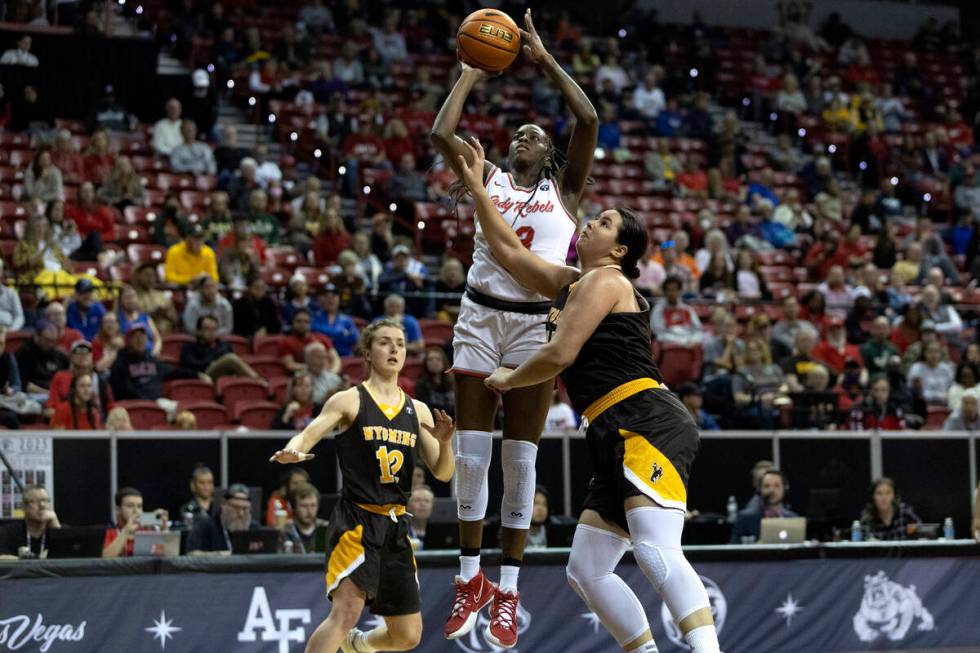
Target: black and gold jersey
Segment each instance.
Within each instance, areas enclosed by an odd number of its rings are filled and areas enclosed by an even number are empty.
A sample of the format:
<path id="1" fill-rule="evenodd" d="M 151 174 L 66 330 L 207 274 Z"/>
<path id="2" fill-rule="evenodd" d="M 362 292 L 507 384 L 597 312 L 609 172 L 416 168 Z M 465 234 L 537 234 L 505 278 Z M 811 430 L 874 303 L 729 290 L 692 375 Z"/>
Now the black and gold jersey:
<path id="1" fill-rule="evenodd" d="M 357 386 L 360 406 L 357 417 L 347 430 L 336 437 L 337 453 L 343 481 L 342 496 L 354 503 L 380 505 L 396 504 L 405 505 L 410 494 L 420 429 L 419 419 L 411 398 L 401 391 L 399 404 L 395 406 L 380 405 L 364 385 Z"/>
<path id="2" fill-rule="evenodd" d="M 640 312 L 610 313 L 604 318 L 582 347 L 575 361 L 561 375 L 573 407 L 577 412 L 582 413 L 598 399 L 615 388 L 636 379 L 649 378 L 662 383 L 662 376 L 652 357 L 650 327 L 650 304 L 635 290 Z M 576 285 L 572 283 L 564 287 L 555 299 L 546 324 L 550 339 L 560 324 L 561 313 Z"/>

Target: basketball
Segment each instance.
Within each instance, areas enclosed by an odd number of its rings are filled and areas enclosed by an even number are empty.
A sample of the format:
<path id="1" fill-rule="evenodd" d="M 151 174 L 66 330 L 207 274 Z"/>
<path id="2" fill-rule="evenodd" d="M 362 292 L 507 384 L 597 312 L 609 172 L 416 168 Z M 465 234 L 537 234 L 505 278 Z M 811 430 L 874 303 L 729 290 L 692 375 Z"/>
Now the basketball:
<path id="1" fill-rule="evenodd" d="M 457 45 L 461 60 L 469 65 L 491 72 L 497 72 L 506 68 L 513 62 L 520 50 L 521 37 L 518 26 L 506 13 L 493 9 L 481 9 L 470 14 L 461 24 L 457 34 Z"/>

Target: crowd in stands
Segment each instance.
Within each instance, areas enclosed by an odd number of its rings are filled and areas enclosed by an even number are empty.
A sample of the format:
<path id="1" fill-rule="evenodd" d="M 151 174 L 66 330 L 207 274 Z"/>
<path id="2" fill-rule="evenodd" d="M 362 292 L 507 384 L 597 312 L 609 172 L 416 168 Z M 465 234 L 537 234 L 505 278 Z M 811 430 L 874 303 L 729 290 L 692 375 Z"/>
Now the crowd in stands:
<path id="1" fill-rule="evenodd" d="M 411 353 L 402 386 L 439 407 L 452 409 L 451 332 L 472 251 L 473 213 L 447 191 L 454 177 L 427 142 L 434 113 L 454 81 L 452 45 L 461 16 L 429 9 L 311 2 L 267 6 L 147 2 L 143 19 L 158 24 L 157 37 L 195 68 L 188 97 L 163 102 L 156 123 L 139 123 L 108 87 L 86 122 L 39 114 L 28 99 L 38 88 L 7 88 L 0 107 L 2 188 L 0 241 L 10 287 L 0 290 L 0 322 L 9 340 L 0 361 L 0 421 L 9 428 L 46 421 L 59 428 L 101 428 L 114 407 L 127 409 L 135 426 L 171 424 L 189 404 L 199 425 L 300 428 L 329 394 L 364 377 L 354 347 L 362 325 L 382 315 L 403 320 Z M 825 429 L 976 428 L 980 355 L 977 339 L 980 192 L 973 144 L 980 102 L 980 52 L 951 26 L 926 22 L 913 42 L 870 40 L 835 16 L 812 26 L 803 4 L 789 2 L 769 32 L 709 28 L 696 13 L 682 29 L 660 24 L 654 11 L 632 9 L 619 36 L 588 34 L 573 11 L 540 17 L 550 47 L 590 95 L 602 120 L 593 175 L 579 218 L 619 205 L 635 207 L 649 226 L 651 245 L 636 285 L 653 300 L 653 347 L 669 384 L 679 389 L 702 428 L 820 428 Z M 528 120 L 543 125 L 561 147 L 573 127 L 557 92 L 520 63 L 472 93 L 459 128 L 485 140 L 490 160 L 503 161 L 511 131 Z M 217 122 L 218 103 L 241 106 L 284 154 L 274 157 L 264 136 L 255 148 L 240 145 L 235 125 Z M 36 66 L 29 36 L 0 57 L 0 65 Z M 575 427 L 565 410 L 556 408 L 552 426 Z M 197 410 L 200 397 L 226 412 Z"/>

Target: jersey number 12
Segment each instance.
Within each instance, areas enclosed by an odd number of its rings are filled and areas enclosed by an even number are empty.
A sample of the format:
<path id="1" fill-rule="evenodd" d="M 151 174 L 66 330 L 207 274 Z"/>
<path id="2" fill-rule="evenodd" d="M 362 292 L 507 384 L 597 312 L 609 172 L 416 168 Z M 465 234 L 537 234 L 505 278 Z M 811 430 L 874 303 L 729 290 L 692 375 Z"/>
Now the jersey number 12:
<path id="1" fill-rule="evenodd" d="M 380 479 L 382 484 L 396 483 L 396 476 L 404 464 L 404 454 L 399 450 L 388 451 L 387 447 L 383 446 L 377 449 L 376 456 L 379 462 L 380 470 Z"/>

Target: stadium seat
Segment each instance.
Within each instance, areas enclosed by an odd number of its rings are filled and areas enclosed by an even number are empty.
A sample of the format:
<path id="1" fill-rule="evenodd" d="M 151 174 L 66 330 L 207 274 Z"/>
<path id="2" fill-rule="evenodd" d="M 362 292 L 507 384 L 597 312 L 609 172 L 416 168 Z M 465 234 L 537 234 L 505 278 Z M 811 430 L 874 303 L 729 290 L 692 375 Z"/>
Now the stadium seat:
<path id="1" fill-rule="evenodd" d="M 194 414 L 196 418 L 198 428 L 202 430 L 211 430 L 228 422 L 228 411 L 225 406 L 213 401 L 203 400 L 193 400 L 191 401 L 183 401 L 178 404 L 178 411 L 188 410 Z"/>
<path id="2" fill-rule="evenodd" d="M 342 374 L 346 375 L 350 378 L 352 382 L 360 382 L 366 378 L 366 368 L 363 358 L 351 356 L 342 358 Z"/>
<path id="3" fill-rule="evenodd" d="M 266 401 L 269 396 L 269 390 L 267 382 L 248 378 L 226 376 L 216 379 L 216 392 L 224 405 L 231 408 L 243 401 Z"/>
<path id="4" fill-rule="evenodd" d="M 127 224 L 148 227 L 156 220 L 157 216 L 156 210 L 152 208 L 133 206 L 128 206 L 123 210 L 124 219 Z"/>
<path id="5" fill-rule="evenodd" d="M 195 337 L 185 333 L 169 333 L 162 335 L 162 355 L 174 357 L 179 360 L 182 347 L 187 343 L 194 343 Z"/>
<path id="6" fill-rule="evenodd" d="M 163 393 L 165 397 L 176 401 L 213 401 L 217 398 L 214 385 L 205 381 L 197 379 L 180 379 L 171 381 L 165 383 L 163 389 Z"/>
<path id="7" fill-rule="evenodd" d="M 675 389 L 681 384 L 695 380 L 699 377 L 703 355 L 701 347 L 689 347 L 667 344 L 662 344 L 660 350 L 658 366 L 663 374 L 664 382 L 670 387 Z"/>
<path id="8" fill-rule="evenodd" d="M 406 360 L 400 375 L 414 380 L 418 378 L 424 366 L 424 358 L 406 358 Z"/>
<path id="9" fill-rule="evenodd" d="M 167 412 L 153 401 L 133 400 L 122 400 L 115 403 L 114 407 L 118 407 L 125 408 L 129 415 L 131 423 L 134 429 L 139 430 L 148 430 L 167 426 Z"/>
<path id="10" fill-rule="evenodd" d="M 947 406 L 930 405 L 927 409 L 927 416 L 923 428 L 925 430 L 941 430 L 946 420 L 952 412 Z"/>
<path id="11" fill-rule="evenodd" d="M 6 335 L 6 340 L 5 351 L 13 354 L 27 341 L 33 338 L 34 332 L 31 330 L 22 330 L 18 331 L 9 331 Z"/>
<path id="12" fill-rule="evenodd" d="M 420 325 L 423 337 L 427 345 L 432 344 L 441 345 L 452 341 L 453 335 L 453 325 L 442 320 L 422 318 L 418 320 Z"/>
<path id="13" fill-rule="evenodd" d="M 243 426 L 253 429 L 269 429 L 273 420 L 280 409 L 280 406 L 274 403 L 266 401 L 260 401 L 258 402 L 246 402 L 238 404 L 233 411 L 234 419 Z"/>
<path id="14" fill-rule="evenodd" d="M 306 279 L 312 294 L 314 290 L 329 283 L 330 277 L 328 271 L 324 268 L 317 268 L 305 266 L 300 266 L 295 269 L 295 272 L 300 274 Z"/>
<path id="15" fill-rule="evenodd" d="M 276 377 L 269 380 L 269 394 L 273 397 L 273 401 L 279 405 L 284 405 L 286 399 L 289 381 L 290 381 L 289 377 Z"/>
<path id="16" fill-rule="evenodd" d="M 274 335 L 254 336 L 252 344 L 252 353 L 256 356 L 265 356 L 276 357 L 278 354 L 278 346 L 283 336 L 279 334 L 272 334 Z"/>
<path id="17" fill-rule="evenodd" d="M 163 263 L 166 255 L 166 248 L 159 245 L 133 243 L 128 245 L 126 250 L 128 258 L 132 263 L 137 264 L 145 262 Z"/>
<path id="18" fill-rule="evenodd" d="M 232 334 L 220 336 L 221 341 L 230 344 L 234 353 L 239 356 L 243 356 L 251 354 L 251 346 L 247 338 Z"/>
<path id="19" fill-rule="evenodd" d="M 268 356 L 257 356 L 254 355 L 243 358 L 262 378 L 270 378 L 278 376 L 288 376 L 287 370 L 278 357 Z"/>
<path id="20" fill-rule="evenodd" d="M 286 269 L 292 271 L 305 262 L 301 254 L 291 248 L 269 248 L 267 251 L 267 263 L 278 268 Z"/>
<path id="21" fill-rule="evenodd" d="M 408 396 L 414 398 L 415 394 L 415 382 L 414 378 L 408 376 L 400 375 L 398 379 L 398 385 Z"/>

